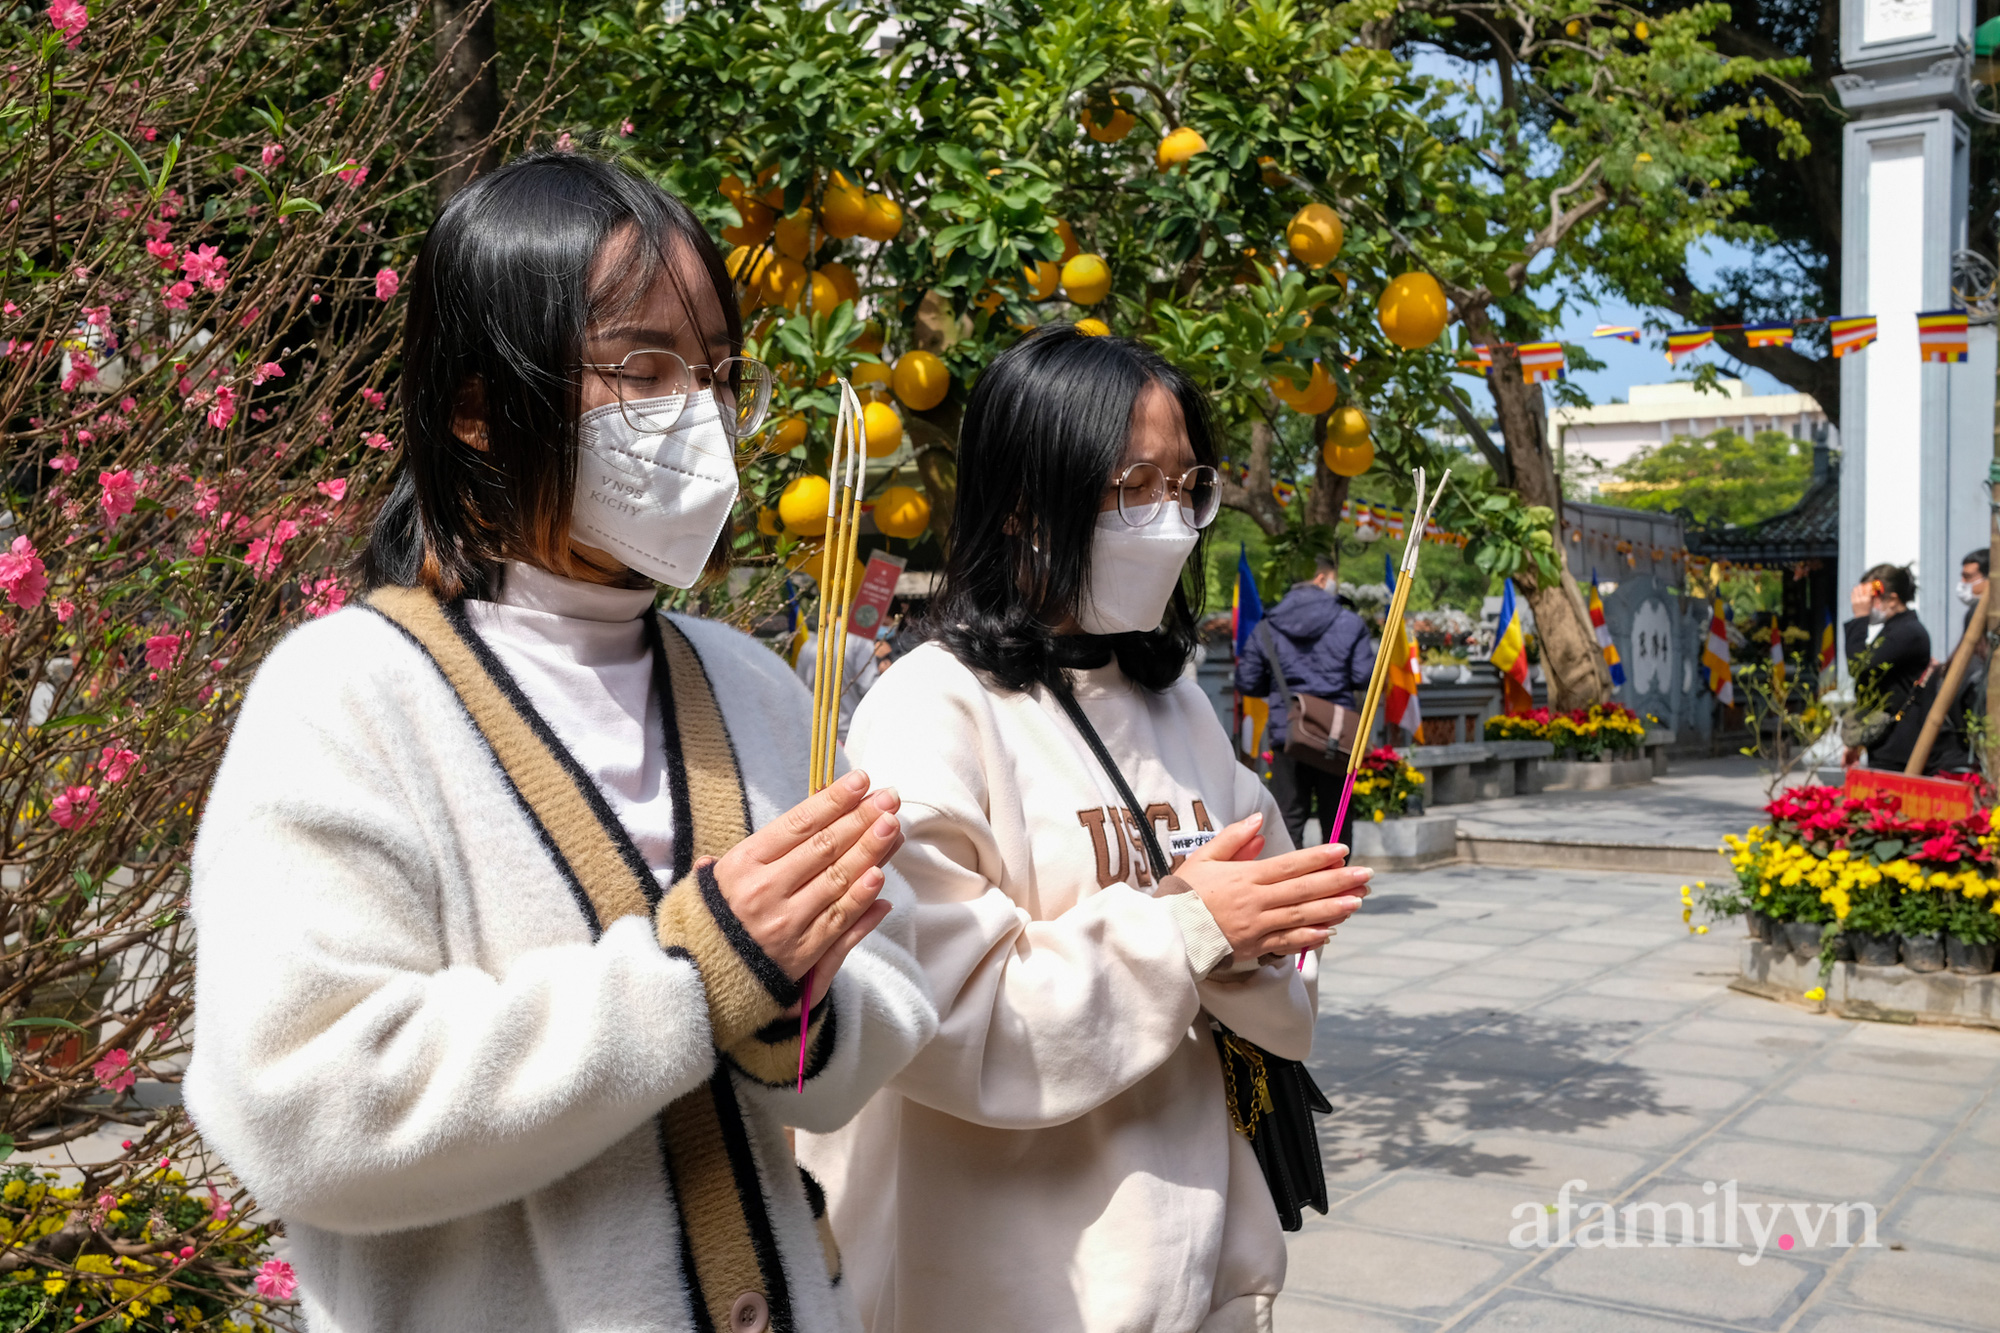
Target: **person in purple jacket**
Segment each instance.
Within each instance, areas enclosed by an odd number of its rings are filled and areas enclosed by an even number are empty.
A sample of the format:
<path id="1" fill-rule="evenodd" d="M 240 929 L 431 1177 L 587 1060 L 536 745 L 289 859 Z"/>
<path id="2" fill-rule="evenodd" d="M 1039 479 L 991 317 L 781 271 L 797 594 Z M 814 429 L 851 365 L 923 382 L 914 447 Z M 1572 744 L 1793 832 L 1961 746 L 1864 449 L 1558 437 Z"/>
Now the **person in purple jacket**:
<path id="1" fill-rule="evenodd" d="M 1273 670 L 1272 651 L 1293 693 L 1318 696 L 1357 710 L 1374 661 L 1375 645 L 1364 619 L 1338 592 L 1338 562 L 1333 555 L 1320 555 L 1314 578 L 1293 586 L 1250 635 L 1235 668 L 1234 687 L 1248 697 L 1269 697 L 1270 721 L 1267 744 L 1272 753 L 1271 788 L 1295 845 L 1303 845 L 1303 829 L 1316 810 L 1323 831 L 1330 825 L 1338 809 L 1343 773 L 1314 767 L 1285 755 L 1286 721 L 1282 690 Z M 1350 846 L 1351 816 L 1340 828 L 1337 840 Z"/>

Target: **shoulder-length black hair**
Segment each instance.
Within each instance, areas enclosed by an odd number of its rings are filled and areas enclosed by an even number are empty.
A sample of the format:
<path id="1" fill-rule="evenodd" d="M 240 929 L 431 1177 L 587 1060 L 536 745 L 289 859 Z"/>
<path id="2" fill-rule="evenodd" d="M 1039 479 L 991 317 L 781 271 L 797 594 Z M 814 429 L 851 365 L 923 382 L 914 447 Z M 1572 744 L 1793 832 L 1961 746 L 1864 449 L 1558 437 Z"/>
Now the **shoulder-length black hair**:
<path id="1" fill-rule="evenodd" d="M 721 302 L 732 352 L 742 344 L 741 318 L 721 255 L 689 208 L 656 185 L 614 164 L 573 151 L 529 153 L 470 183 L 450 200 L 428 235 L 409 277 L 400 395 L 406 450 L 391 494 L 377 518 L 361 568 L 366 586 L 422 584 L 443 597 L 491 595 L 501 559 L 520 558 L 567 573 L 580 396 L 579 373 L 587 327 L 619 305 L 641 299 L 661 273 L 680 282 L 669 256 L 684 249 L 700 259 Z M 468 385 L 478 385 L 486 417 L 486 449 L 475 449 L 452 432 L 453 416 Z M 608 240 L 630 231 L 632 264 L 592 290 L 591 268 Z"/>
<path id="2" fill-rule="evenodd" d="M 1146 388 L 1157 385 L 1176 398 L 1197 462 L 1213 466 L 1217 462 L 1205 399 L 1188 377 L 1149 349 L 1123 338 L 1084 335 L 1067 326 L 1032 335 L 997 357 L 977 380 L 964 415 L 958 454 L 958 482 L 947 565 L 932 617 L 933 630 L 955 656 L 1004 690 L 1057 685 L 1061 671 L 1052 628 L 1075 610 L 1087 585 L 1099 505 L 1128 444 L 1135 405 Z M 1158 630 L 1103 636 L 1126 675 L 1149 689 L 1164 690 L 1180 676 L 1195 644 L 1195 624 L 1203 596 L 1203 542 L 1184 572 Z"/>

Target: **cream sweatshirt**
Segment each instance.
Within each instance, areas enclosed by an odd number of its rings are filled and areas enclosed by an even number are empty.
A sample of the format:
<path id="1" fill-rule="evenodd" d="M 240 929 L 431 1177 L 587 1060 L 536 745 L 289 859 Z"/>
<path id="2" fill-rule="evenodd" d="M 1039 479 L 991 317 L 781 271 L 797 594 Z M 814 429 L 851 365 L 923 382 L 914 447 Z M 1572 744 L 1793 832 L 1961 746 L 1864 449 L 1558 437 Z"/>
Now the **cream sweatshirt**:
<path id="1" fill-rule="evenodd" d="M 856 1318 L 785 1139 L 784 1125 L 834 1130 L 931 1035 L 936 1017 L 909 949 L 914 912 L 896 873 L 884 893 L 899 908 L 846 959 L 831 994 L 832 1049 L 799 1095 L 788 1076 L 773 1087 L 718 1059 L 709 978 L 725 979 L 735 959 L 663 947 L 651 920 L 629 915 L 594 934 L 550 845 L 434 662 L 391 621 L 359 605 L 299 628 L 269 656 L 248 692 L 208 801 L 193 858 L 192 908 L 199 938 L 194 1051 L 184 1093 L 201 1134 L 286 1228 L 312 1333 L 543 1333 L 547 1330 L 692 1333 L 714 1322 L 691 1306 L 677 1196 L 664 1162 L 659 1113 L 695 1089 L 723 1087 L 741 1108 L 742 1138 L 728 1144 L 744 1197 L 760 1201 L 753 1241 L 785 1292 L 771 1323 L 803 1333 L 853 1329 Z M 712 684 L 740 773 L 748 824 L 761 827 L 805 797 L 809 700 L 779 657 L 728 627 L 675 616 Z M 506 627 L 509 612 L 474 608 L 477 632 L 522 672 L 521 689 L 614 787 L 634 775 L 633 799 L 645 788 L 660 708 L 559 653 L 605 632 L 582 624 L 521 638 Z M 626 813 L 642 828 L 663 813 Z"/>
<path id="2" fill-rule="evenodd" d="M 1059 706 L 1042 691 L 1015 695 L 990 689 L 939 644 L 915 649 L 881 678 L 857 711 L 849 751 L 876 781 L 898 787 L 908 842 L 894 862 L 915 893 L 914 947 L 942 1016 L 938 1036 L 844 1130 L 800 1137 L 800 1157 L 825 1185 L 853 1290 L 870 1333 L 929 1333 L 941 1329 L 1091 1333 L 1219 1333 L 1267 1328 L 1287 1255 L 1274 1206 L 1249 1143 L 1229 1122 L 1208 1014 L 1283 1057 L 1309 1054 L 1316 1008 L 1317 959 L 1215 971 L 1228 949 L 1204 908 L 1161 897 L 1113 786 Z M 1236 759 L 1210 705 L 1192 679 L 1151 695 L 1110 666 L 1077 674 L 1077 696 L 1173 856 L 1191 849 L 1200 833 L 1262 810 L 1272 855 L 1290 848 L 1275 802 Z"/>

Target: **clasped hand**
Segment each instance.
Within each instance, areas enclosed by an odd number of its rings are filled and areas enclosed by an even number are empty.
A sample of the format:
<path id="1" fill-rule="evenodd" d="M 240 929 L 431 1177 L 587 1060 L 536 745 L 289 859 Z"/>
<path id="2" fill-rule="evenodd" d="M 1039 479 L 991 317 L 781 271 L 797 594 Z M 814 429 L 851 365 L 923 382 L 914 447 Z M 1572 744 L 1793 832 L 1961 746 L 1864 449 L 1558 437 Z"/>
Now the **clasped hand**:
<path id="1" fill-rule="evenodd" d="M 1197 893 L 1227 939 L 1237 961 L 1299 953 L 1324 945 L 1336 926 L 1359 910 L 1373 872 L 1367 867 L 1346 867 L 1347 847 L 1337 844 L 1309 847 L 1265 860 L 1256 860 L 1267 842 L 1261 832 L 1263 816 L 1259 813 L 1221 829 L 1212 840 L 1188 856 L 1174 873 Z"/>
<path id="2" fill-rule="evenodd" d="M 812 1004 L 825 994 L 845 957 L 890 911 L 890 903 L 877 900 L 886 880 L 881 868 L 903 844 L 897 813 L 901 801 L 893 788 L 870 793 L 867 774 L 853 770 L 742 841 L 713 865 L 715 881 L 740 923 L 773 962 L 795 981 L 813 971 Z"/>

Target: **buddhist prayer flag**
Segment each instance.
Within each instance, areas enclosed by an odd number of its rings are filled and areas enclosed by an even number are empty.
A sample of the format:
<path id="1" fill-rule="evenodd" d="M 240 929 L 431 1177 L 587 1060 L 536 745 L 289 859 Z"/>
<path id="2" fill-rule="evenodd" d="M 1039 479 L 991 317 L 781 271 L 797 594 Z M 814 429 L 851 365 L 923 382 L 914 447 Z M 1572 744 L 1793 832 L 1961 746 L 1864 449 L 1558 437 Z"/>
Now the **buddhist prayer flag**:
<path id="1" fill-rule="evenodd" d="M 1831 320 L 1829 325 L 1833 355 L 1837 358 L 1862 349 L 1877 339 L 1878 331 L 1877 319 L 1872 315 Z"/>
<path id="2" fill-rule="evenodd" d="M 1519 345 L 1516 350 L 1520 361 L 1524 383 L 1535 383 L 1543 380 L 1564 378 L 1566 355 L 1561 344 L 1557 342 L 1544 342 Z"/>
<path id="3" fill-rule="evenodd" d="M 1750 348 L 1781 347 L 1792 345 L 1795 334 L 1794 327 L 1788 324 L 1765 323 L 1745 326 L 1742 332 Z"/>
<path id="4" fill-rule="evenodd" d="M 1702 664 L 1709 674 L 1709 687 L 1719 702 L 1725 706 L 1733 703 L 1732 671 L 1727 629 L 1721 604 L 1713 606 L 1710 629 L 1701 656 Z"/>
<path id="5" fill-rule="evenodd" d="M 1591 575 L 1588 602 L 1589 615 L 1596 638 L 1608 667 L 1614 687 L 1622 687 L 1625 683 L 1625 675 L 1618 652 L 1609 631 L 1597 582 L 1596 572 L 1593 568 Z"/>
<path id="6" fill-rule="evenodd" d="M 1506 711 L 1523 713 L 1532 707 L 1532 695 L 1529 685 L 1529 668 L 1523 631 L 1512 580 L 1508 577 L 1503 584 L 1503 599 L 1493 649 L 1488 658 L 1500 672 Z"/>
<path id="7" fill-rule="evenodd" d="M 1919 312 L 1917 318 L 1921 359 L 1926 362 L 1953 363 L 1966 361 L 1968 352 L 1968 315 L 1962 310 Z"/>
<path id="8" fill-rule="evenodd" d="M 1390 645 L 1386 706 L 1386 715 L 1389 722 L 1414 737 L 1422 724 L 1419 697 L 1421 681 L 1420 661 L 1416 643 L 1405 622 L 1399 621 L 1396 627 L 1398 641 Z M 1393 595 L 1395 585 L 1395 571 L 1385 555 L 1388 576 L 1386 582 Z"/>
<path id="9" fill-rule="evenodd" d="M 1592 333 L 1593 338 L 1614 338 L 1632 344 L 1637 344 L 1643 331 L 1637 327 L 1606 324 L 1598 324 Z"/>
<path id="10" fill-rule="evenodd" d="M 1473 349 L 1476 359 L 1458 361 L 1459 368 L 1476 371 L 1481 374 L 1490 373 L 1492 365 L 1492 355 L 1490 347 L 1486 345 L 1474 345 Z"/>
<path id="11" fill-rule="evenodd" d="M 1704 327 L 1670 332 L 1667 337 L 1666 358 L 1672 366 L 1677 364 L 1678 360 L 1712 343 L 1714 334 L 1712 329 Z"/>
<path id="12" fill-rule="evenodd" d="M 1239 544 L 1238 576 L 1232 597 L 1232 625 L 1235 654 L 1240 658 L 1245 645 L 1264 615 L 1259 592 L 1243 545 Z M 1268 723 L 1269 704 L 1267 699 L 1247 698 L 1239 693 L 1235 695 L 1236 738 L 1243 755 L 1254 757 L 1260 753 L 1262 736 Z M 1282 668 L 1273 661 L 1271 668 L 1276 671 Z"/>
<path id="13" fill-rule="evenodd" d="M 1819 662 L 1822 676 L 1834 669 L 1836 661 L 1836 644 L 1833 612 L 1830 608 L 1824 615 L 1819 652 Z"/>
<path id="14" fill-rule="evenodd" d="M 1786 670 L 1781 626 L 1774 620 L 1770 628 L 1770 648 L 1772 694 L 1782 702 Z"/>

